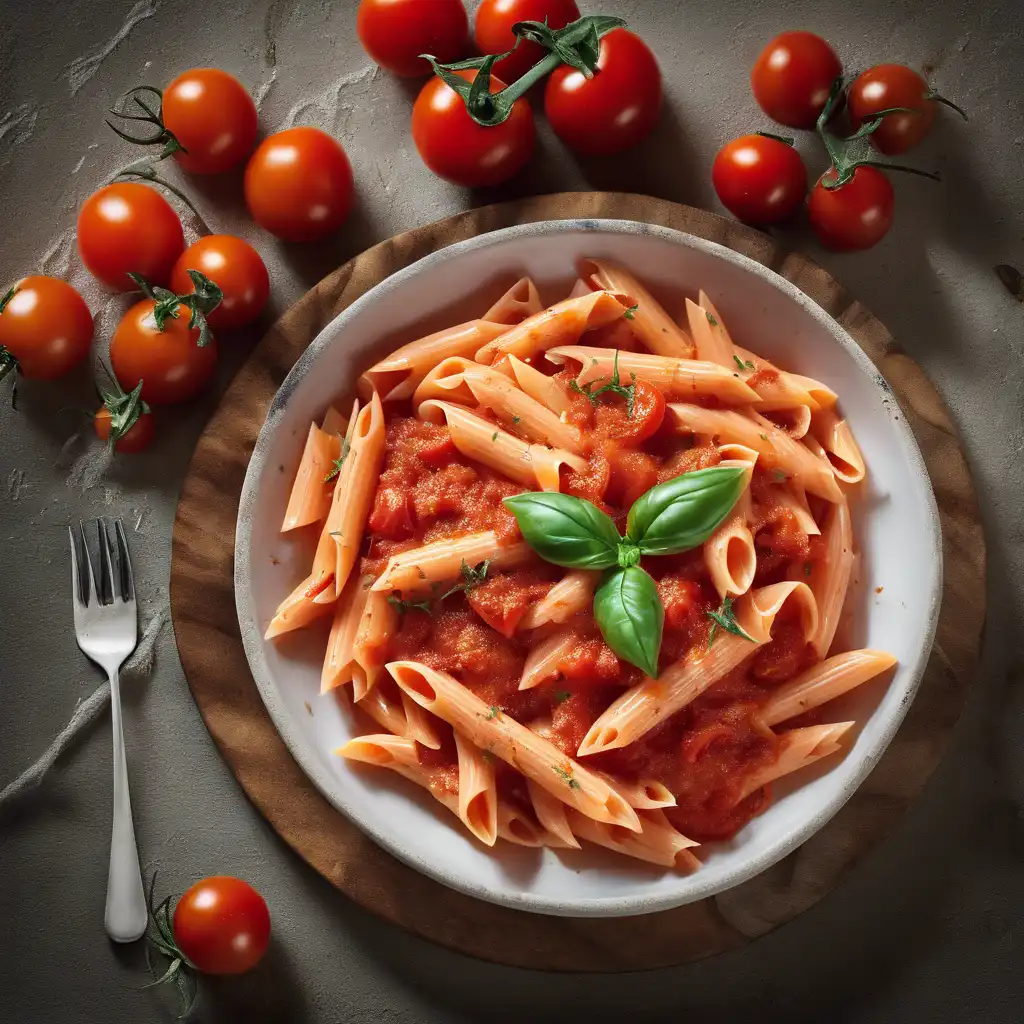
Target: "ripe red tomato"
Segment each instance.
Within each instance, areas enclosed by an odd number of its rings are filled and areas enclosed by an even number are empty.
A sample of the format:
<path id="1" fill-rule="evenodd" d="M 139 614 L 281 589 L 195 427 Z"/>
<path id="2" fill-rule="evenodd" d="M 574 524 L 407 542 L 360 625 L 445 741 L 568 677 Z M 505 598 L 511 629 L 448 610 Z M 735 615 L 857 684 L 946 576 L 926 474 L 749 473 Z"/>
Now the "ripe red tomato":
<path id="1" fill-rule="evenodd" d="M 885 174 L 879 170 L 868 166 L 855 168 L 852 179 L 843 185 L 832 189 L 826 188 L 824 182 L 836 180 L 834 171 L 826 172 L 811 191 L 808 204 L 810 222 L 820 242 L 828 248 L 843 251 L 865 250 L 876 244 L 884 237 L 892 223 L 894 210 L 894 195 L 892 186 Z"/>
<path id="2" fill-rule="evenodd" d="M 769 42 L 756 61 L 751 72 L 751 83 L 755 99 L 767 115 L 776 121 L 795 128 L 812 129 L 828 99 L 832 86 L 842 71 L 839 58 L 824 39 L 810 32 L 794 31 L 781 34 Z"/>
<path id="3" fill-rule="evenodd" d="M 195 289 L 187 270 L 200 271 L 221 288 L 223 295 L 221 302 L 206 318 L 214 330 L 235 329 L 249 325 L 258 318 L 268 300 L 270 287 L 269 276 L 265 264 L 255 249 L 242 239 L 228 235 L 208 235 L 189 246 L 177 261 L 171 275 L 170 289 L 180 295 L 190 293 Z"/>
<path id="4" fill-rule="evenodd" d="M 628 415 L 628 405 L 623 398 L 610 395 L 602 396 L 596 408 L 597 421 L 604 427 L 605 435 L 620 440 L 627 440 L 635 444 L 648 439 L 660 428 L 665 415 L 666 403 L 662 393 L 657 387 L 639 378 L 632 382 L 622 379 L 623 384 L 631 384 L 635 387 L 632 416 Z"/>
<path id="5" fill-rule="evenodd" d="M 465 56 L 468 43 L 468 19 L 461 0 L 362 0 L 357 14 L 357 31 L 363 47 L 374 61 L 394 74 L 404 77 L 422 76 L 432 73 L 431 65 L 419 55 L 429 53 L 441 63 L 452 63 Z"/>
<path id="6" fill-rule="evenodd" d="M 311 241 L 323 238 L 339 228 L 351 211 L 354 190 L 352 171 L 344 150 L 336 140 L 322 131 L 312 127 L 297 127 L 272 134 L 261 143 L 251 158 L 245 172 L 244 189 L 247 206 L 255 221 L 270 232 L 287 241 Z"/>
<path id="7" fill-rule="evenodd" d="M 854 127 L 859 128 L 863 122 L 872 120 L 881 110 L 896 107 L 906 107 L 919 113 L 895 113 L 884 116 L 881 124 L 870 136 L 872 143 L 882 153 L 893 155 L 904 153 L 920 143 L 930 132 L 936 111 L 936 102 L 925 80 L 911 68 L 895 64 L 884 64 L 869 69 L 858 75 L 849 88 L 847 96 L 848 108 Z"/>
<path id="8" fill-rule="evenodd" d="M 506 52 L 516 44 L 516 38 L 511 28 L 516 22 L 529 21 L 547 22 L 549 28 L 556 31 L 581 17 L 575 0 L 483 0 L 476 12 L 475 21 L 475 33 L 477 48 L 484 54 L 497 54 Z M 508 84 L 516 81 L 548 52 L 539 44 L 523 39 L 509 57 L 495 63 L 493 73 Z"/>
<path id="9" fill-rule="evenodd" d="M 64 375 L 87 356 L 94 331 L 92 315 L 82 297 L 65 281 L 51 277 L 35 275 L 24 278 L 14 286 L 12 295 L 0 314 L 0 344 L 17 362 L 19 370 L 25 377 L 35 379 L 54 379 Z"/>
<path id="10" fill-rule="evenodd" d="M 255 966 L 263 956 L 269 944 L 271 925 L 269 911 L 263 898 L 247 882 L 228 876 L 212 876 L 194 884 L 178 900 L 173 916 L 174 939 L 180 951 L 201 973 L 218 975 L 241 974 Z"/>
<path id="11" fill-rule="evenodd" d="M 516 99 L 509 117 L 499 125 L 481 126 L 472 120 L 461 97 L 436 75 L 424 85 L 413 107 L 412 120 L 412 136 L 424 163 L 436 174 L 457 184 L 472 188 L 496 185 L 513 176 L 528 161 L 534 149 L 535 133 L 532 111 L 524 98 Z M 502 81 L 492 76 L 489 91 L 494 94 L 506 86 Z M 459 71 L 458 76 L 474 81 L 476 71 Z"/>
<path id="12" fill-rule="evenodd" d="M 807 192 L 806 168 L 800 156 L 792 146 L 769 136 L 752 134 L 742 136 L 726 144 L 716 156 L 712 171 L 712 183 L 721 202 L 739 219 L 754 224 L 772 224 L 787 219 L 798 208 Z"/>
<path id="13" fill-rule="evenodd" d="M 545 112 L 556 134 L 573 150 L 586 156 L 601 156 L 616 153 L 640 142 L 652 131 L 658 119 L 662 98 L 661 72 L 653 53 L 638 36 L 619 27 L 601 38 L 597 74 L 590 79 L 568 65 L 559 66 L 549 77 L 545 92 Z"/>
<path id="14" fill-rule="evenodd" d="M 133 426 L 114 444 L 115 452 L 122 454 L 138 454 L 148 448 L 154 438 L 155 430 L 155 422 L 151 411 L 142 411 Z M 113 419 L 109 410 L 103 405 L 94 415 L 94 428 L 97 435 L 104 442 L 109 441 Z"/>
<path id="15" fill-rule="evenodd" d="M 87 199 L 81 209 L 77 223 L 77 237 L 80 256 L 87 269 L 99 280 L 118 291 L 132 291 L 138 287 L 127 275 L 129 271 L 141 275 L 151 284 L 166 285 L 175 261 L 185 248 L 184 236 L 179 218 L 167 201 L 151 187 L 135 182 L 117 182 L 100 189 Z"/>
<path id="16" fill-rule="evenodd" d="M 225 171 L 242 162 L 251 152 L 255 144 L 258 128 L 255 102 L 239 81 L 230 74 L 215 68 L 198 68 L 183 73 L 173 80 L 164 91 L 162 102 L 162 117 L 165 126 L 188 152 L 176 151 L 173 156 L 185 171 L 200 174 L 213 174 Z"/>
<path id="17" fill-rule="evenodd" d="M 163 332 L 157 329 L 153 313 L 155 302 L 146 298 L 129 309 L 116 329 L 110 344 L 110 359 L 117 380 L 127 393 L 143 380 L 141 398 L 150 404 L 169 404 L 188 400 L 201 391 L 213 376 L 217 360 L 217 345 L 215 339 L 202 348 L 197 345 L 199 330 L 189 328 L 190 311 L 184 306 L 177 306 L 178 317 L 165 320 Z"/>

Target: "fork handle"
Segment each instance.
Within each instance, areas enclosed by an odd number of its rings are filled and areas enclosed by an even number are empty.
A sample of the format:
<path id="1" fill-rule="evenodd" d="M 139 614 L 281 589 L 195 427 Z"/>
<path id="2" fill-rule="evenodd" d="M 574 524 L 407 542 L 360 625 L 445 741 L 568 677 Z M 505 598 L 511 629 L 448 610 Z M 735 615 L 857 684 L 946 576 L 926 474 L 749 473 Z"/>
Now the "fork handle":
<path id="1" fill-rule="evenodd" d="M 139 939 L 145 932 L 148 920 L 147 907 L 133 825 L 123 735 L 118 673 L 115 669 L 110 676 L 113 735 L 113 816 L 105 914 L 105 927 L 110 938 L 117 942 L 130 942 Z"/>

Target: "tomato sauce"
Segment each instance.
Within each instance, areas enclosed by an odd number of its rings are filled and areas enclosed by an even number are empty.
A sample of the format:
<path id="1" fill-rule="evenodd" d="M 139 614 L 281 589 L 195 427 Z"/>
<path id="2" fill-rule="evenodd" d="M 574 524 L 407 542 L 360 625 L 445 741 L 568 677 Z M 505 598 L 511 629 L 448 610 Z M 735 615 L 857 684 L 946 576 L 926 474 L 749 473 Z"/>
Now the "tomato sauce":
<path id="1" fill-rule="evenodd" d="M 541 627 L 536 636 L 517 628 L 523 616 L 565 572 L 538 559 L 512 571 L 489 573 L 483 582 L 432 596 L 429 611 L 406 607 L 387 650 L 388 659 L 412 659 L 455 676 L 484 702 L 542 733 L 571 757 L 593 724 L 619 695 L 642 679 L 642 672 L 618 658 L 604 642 L 588 609 L 565 624 L 573 637 L 555 678 L 532 689 L 518 689 L 530 647 L 552 627 Z M 779 618 L 770 641 L 745 665 L 629 746 L 586 758 L 584 762 L 622 777 L 659 779 L 675 794 L 678 806 L 667 813 L 679 829 L 698 840 L 730 837 L 770 801 L 765 789 L 736 804 L 746 774 L 773 761 L 780 741 L 759 719 L 759 709 L 773 689 L 817 659 L 796 621 Z M 400 415 L 388 421 L 386 459 L 372 506 L 361 570 L 378 575 L 391 555 L 432 541 L 492 529 L 506 542 L 519 538 L 518 527 L 501 500 L 525 489 L 457 452 L 447 428 Z M 582 431 L 590 447 L 585 471 L 563 467 L 562 490 L 602 507 L 623 531 L 630 504 L 653 485 L 690 471 L 715 466 L 721 460 L 714 446 L 699 446 L 666 423 L 664 399 L 655 387 L 639 382 L 631 417 L 625 396 L 609 391 L 596 398 L 571 388 L 567 420 Z M 721 605 L 699 549 L 684 554 L 643 559 L 642 565 L 654 578 L 665 613 L 660 668 L 705 649 L 713 641 L 710 613 Z M 820 538 L 806 536 L 793 512 L 779 503 L 780 481 L 757 470 L 750 485 L 755 512 L 756 586 L 803 577 L 824 554 Z M 457 792 L 457 761 L 451 730 L 439 722 L 445 740 L 438 752 L 421 748 L 421 763 L 430 768 L 433 784 Z M 527 813 L 530 800 L 520 775 L 497 764 L 499 789 Z M 569 385 L 575 375 L 540 360 L 535 364 Z"/>

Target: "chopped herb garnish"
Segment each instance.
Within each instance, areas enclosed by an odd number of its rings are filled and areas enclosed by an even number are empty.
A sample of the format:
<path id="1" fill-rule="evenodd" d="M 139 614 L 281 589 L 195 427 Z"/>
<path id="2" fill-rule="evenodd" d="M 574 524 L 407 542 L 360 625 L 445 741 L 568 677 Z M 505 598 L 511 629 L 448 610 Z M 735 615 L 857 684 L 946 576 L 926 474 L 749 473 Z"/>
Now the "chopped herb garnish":
<path id="1" fill-rule="evenodd" d="M 500 712 L 500 709 L 496 706 L 490 706 L 488 715 L 486 717 L 487 720 L 492 720 L 496 718 Z"/>
<path id="2" fill-rule="evenodd" d="M 760 433 L 759 437 L 763 440 L 768 441 L 769 439 L 767 434 L 765 433 Z"/>
<path id="3" fill-rule="evenodd" d="M 772 469 L 771 473 L 773 480 L 780 483 L 788 481 L 788 475 L 780 468 L 777 467 Z"/>
<path id="4" fill-rule="evenodd" d="M 387 603 L 391 605 L 397 609 L 400 617 L 404 617 L 406 613 L 412 610 L 418 610 L 430 615 L 431 613 L 431 605 L 429 600 L 425 599 L 418 601 L 407 601 L 402 599 L 400 595 L 401 591 L 395 591 L 387 597 Z"/>
<path id="5" fill-rule="evenodd" d="M 592 405 L 597 406 L 600 395 L 610 392 L 618 395 L 626 399 L 627 409 L 627 419 L 633 418 L 636 395 L 636 374 L 631 374 L 631 383 L 625 386 L 621 385 L 618 366 L 619 351 L 616 349 L 613 364 L 613 372 L 610 382 L 594 391 L 594 381 L 581 386 L 575 381 L 570 381 L 570 388 L 578 393 L 585 395 L 590 401 Z"/>
<path id="6" fill-rule="evenodd" d="M 717 630 L 720 626 L 725 631 L 753 642 L 753 638 L 738 624 L 733 608 L 734 603 L 732 597 L 726 597 L 718 610 L 705 612 L 712 621 L 712 626 L 709 636 L 708 648 L 710 648 L 714 641 Z"/>
<path id="7" fill-rule="evenodd" d="M 340 457 L 333 461 L 332 468 L 324 478 L 324 482 L 327 483 L 337 478 L 350 451 L 351 447 L 349 440 L 346 438 L 342 438 L 341 451 Z"/>
<path id="8" fill-rule="evenodd" d="M 745 365 L 743 360 L 738 356 L 734 354 L 733 358 L 739 370 L 745 369 Z"/>
<path id="9" fill-rule="evenodd" d="M 572 692 L 567 690 L 559 690 L 553 694 L 556 704 L 560 704 L 572 696 Z"/>
<path id="10" fill-rule="evenodd" d="M 745 367 L 753 370 L 756 369 L 755 364 L 751 361 L 747 360 L 744 364 Z"/>
<path id="11" fill-rule="evenodd" d="M 638 303 L 632 306 L 627 308 L 624 312 L 624 317 L 629 320 L 633 320 L 637 311 L 639 307 Z"/>
<path id="12" fill-rule="evenodd" d="M 470 567 L 464 559 L 460 567 L 460 573 L 463 581 L 454 585 L 440 597 L 441 601 L 453 594 L 462 591 L 468 592 L 488 579 L 490 560 L 484 560 L 475 567 Z"/>
<path id="13" fill-rule="evenodd" d="M 497 440 L 498 436 L 498 431 L 496 431 L 492 434 L 491 441 L 494 442 Z"/>
<path id="14" fill-rule="evenodd" d="M 708 323 L 712 326 L 718 326 L 718 322 L 716 318 L 709 312 L 705 311 L 706 316 Z"/>
<path id="15" fill-rule="evenodd" d="M 573 776 L 571 771 L 559 765 L 551 765 L 556 774 L 566 782 L 570 789 L 582 789 L 579 783 Z"/>
<path id="16" fill-rule="evenodd" d="M 512 416 L 512 421 L 513 425 L 518 425 L 521 421 L 521 417 L 517 415 Z"/>

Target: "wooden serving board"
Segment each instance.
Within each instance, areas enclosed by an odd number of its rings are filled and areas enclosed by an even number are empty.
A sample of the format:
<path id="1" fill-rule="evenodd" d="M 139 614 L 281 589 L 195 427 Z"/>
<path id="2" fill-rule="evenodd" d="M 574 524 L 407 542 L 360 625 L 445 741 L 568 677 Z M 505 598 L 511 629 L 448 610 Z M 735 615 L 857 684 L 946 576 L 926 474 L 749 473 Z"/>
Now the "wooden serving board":
<path id="1" fill-rule="evenodd" d="M 295 851 L 350 898 L 389 921 L 460 952 L 511 965 L 548 969 L 618 971 L 678 964 L 737 947 L 789 920 L 819 901 L 867 851 L 879 843 L 922 789 L 946 747 L 975 671 L 985 610 L 985 544 L 964 453 L 941 400 L 922 370 L 896 346 L 885 327 L 808 258 L 783 251 L 770 237 L 711 213 L 644 196 L 612 193 L 570 193 L 529 198 L 478 209 L 395 236 L 345 263 L 292 306 L 259 344 L 228 389 L 199 442 L 183 485 L 174 530 L 170 597 L 174 629 L 185 674 L 207 726 L 247 795 Z M 772 268 L 802 289 L 845 327 L 879 368 L 905 412 L 923 452 L 937 496 L 943 532 L 945 583 L 936 644 L 918 695 L 896 738 L 864 785 L 827 826 L 774 868 L 725 894 L 670 911 L 632 918 L 571 920 L 532 915 L 484 903 L 448 889 L 401 864 L 364 835 L 322 797 L 293 760 L 265 710 L 243 654 L 233 595 L 233 542 L 239 497 L 250 453 L 277 388 L 304 348 L 333 317 L 375 284 L 428 253 L 462 239 L 517 223 L 582 217 L 626 219 L 660 224 L 719 242 Z"/>

